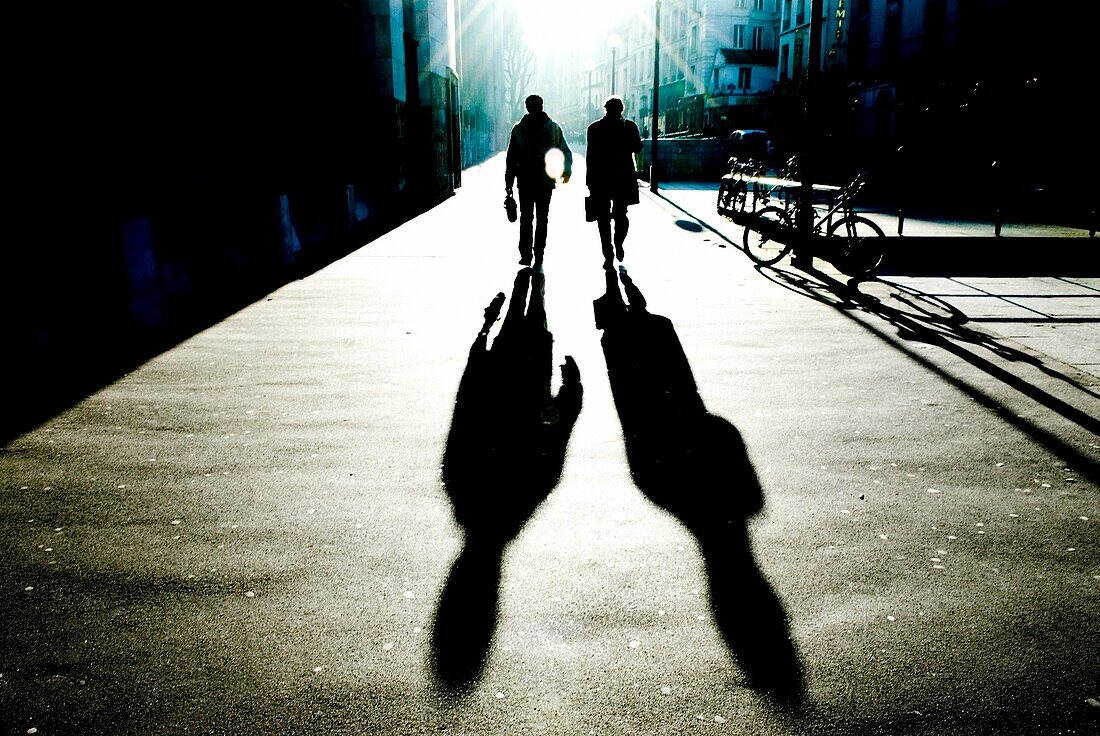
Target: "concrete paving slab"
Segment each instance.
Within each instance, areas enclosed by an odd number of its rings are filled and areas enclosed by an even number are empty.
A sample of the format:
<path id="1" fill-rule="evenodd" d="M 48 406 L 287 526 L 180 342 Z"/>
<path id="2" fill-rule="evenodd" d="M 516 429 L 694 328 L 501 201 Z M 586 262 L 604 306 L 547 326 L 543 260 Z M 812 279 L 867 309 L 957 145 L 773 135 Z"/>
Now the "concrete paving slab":
<path id="1" fill-rule="evenodd" d="M 1008 339 L 1027 338 L 1046 338 L 1063 333 L 1070 337 L 1067 342 L 1075 340 L 1087 345 L 1095 337 L 1095 333 L 1100 327 L 1094 324 L 1085 324 L 1070 322 L 1066 323 L 1049 321 L 1033 322 L 998 322 L 994 320 L 982 322 L 982 326 Z"/>
<path id="2" fill-rule="evenodd" d="M 1060 324 L 1054 325 L 1016 325 L 1012 323 L 1002 323 L 990 322 L 982 325 L 1000 334 L 1010 338 L 1014 341 L 1040 353 L 1096 375 L 1096 364 L 1100 362 L 1100 327 L 1093 325 Z"/>
<path id="3" fill-rule="evenodd" d="M 888 282 L 897 284 L 929 295 L 936 296 L 956 295 L 961 296 L 973 296 L 985 293 L 957 279 L 948 277 L 926 277 L 890 276 L 883 279 Z"/>
<path id="4" fill-rule="evenodd" d="M 1054 319 L 1081 319 L 1085 320 L 1094 319 L 1100 310 L 1100 295 L 1071 297 L 1067 296 L 1027 297 L 1019 296 L 1005 297 L 1006 300 Z"/>
<path id="5" fill-rule="evenodd" d="M 975 296 L 958 296 L 951 295 L 942 297 L 944 301 L 957 309 L 972 320 L 997 319 L 1043 320 L 1050 316 L 1043 312 L 1018 303 L 1014 300 L 1000 297 L 995 295 Z"/>
<path id="6" fill-rule="evenodd" d="M 984 277 L 960 276 L 953 279 L 959 283 L 970 286 L 983 292 L 1005 296 L 1051 296 L 1068 297 L 1079 296 L 1084 297 L 1097 296 L 1098 292 L 1093 288 L 1067 277 L 1036 276 L 1026 277 Z"/>
<path id="7" fill-rule="evenodd" d="M 1086 287 L 1093 291 L 1100 291 L 1100 278 L 1076 277 L 1066 277 L 1067 281 Z"/>

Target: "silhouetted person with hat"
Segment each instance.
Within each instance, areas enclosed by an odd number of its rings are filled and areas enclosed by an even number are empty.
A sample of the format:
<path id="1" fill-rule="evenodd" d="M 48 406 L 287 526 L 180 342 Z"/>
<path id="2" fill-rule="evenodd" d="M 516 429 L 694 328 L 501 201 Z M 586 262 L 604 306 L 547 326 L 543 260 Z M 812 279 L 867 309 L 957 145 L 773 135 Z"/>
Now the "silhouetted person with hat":
<path id="1" fill-rule="evenodd" d="M 587 131 L 587 167 L 586 182 L 595 207 L 605 266 L 611 266 L 613 254 L 619 261 L 625 260 L 624 245 L 629 226 L 627 207 L 639 202 L 634 154 L 641 152 L 642 144 L 637 125 L 632 121 L 623 118 L 624 104 L 619 96 L 611 96 L 604 102 L 605 116 L 589 125 Z M 612 238 L 612 219 L 614 223 L 614 238 Z"/>
<path id="2" fill-rule="evenodd" d="M 537 95 L 530 95 L 524 101 L 528 112 L 512 129 L 506 156 L 506 192 L 511 195 L 514 183 L 518 180 L 519 188 L 520 223 L 519 248 L 521 265 L 531 265 L 533 256 L 535 265 L 541 264 L 545 250 L 550 202 L 558 177 L 564 183 L 568 183 L 572 169 L 572 154 L 560 126 L 543 111 L 543 99 Z"/>

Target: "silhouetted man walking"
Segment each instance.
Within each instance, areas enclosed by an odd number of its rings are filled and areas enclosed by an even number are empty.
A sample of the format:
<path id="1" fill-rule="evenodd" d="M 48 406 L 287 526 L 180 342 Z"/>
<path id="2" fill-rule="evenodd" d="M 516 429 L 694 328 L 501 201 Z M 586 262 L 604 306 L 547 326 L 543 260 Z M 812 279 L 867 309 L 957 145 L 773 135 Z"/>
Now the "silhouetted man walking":
<path id="1" fill-rule="evenodd" d="M 536 266 L 542 263 L 546 243 L 549 205 L 558 178 L 568 184 L 572 168 L 572 154 L 559 125 L 543 111 L 543 99 L 537 95 L 530 95 L 524 100 L 528 112 L 512 129 L 506 157 L 506 192 L 511 195 L 515 181 L 519 183 L 520 225 L 519 248 L 521 265 L 531 265 L 533 255 Z"/>
<path id="2" fill-rule="evenodd" d="M 597 212 L 597 221 L 606 268 L 611 266 L 614 246 L 614 256 L 623 262 L 625 255 L 623 246 L 629 227 L 627 212 L 628 206 L 639 202 L 634 154 L 641 152 L 642 144 L 636 123 L 623 118 L 624 104 L 618 96 L 612 96 L 604 102 L 605 116 L 589 125 L 587 132 L 587 168 L 586 181 Z M 615 224 L 613 241 L 611 227 L 612 219 Z"/>

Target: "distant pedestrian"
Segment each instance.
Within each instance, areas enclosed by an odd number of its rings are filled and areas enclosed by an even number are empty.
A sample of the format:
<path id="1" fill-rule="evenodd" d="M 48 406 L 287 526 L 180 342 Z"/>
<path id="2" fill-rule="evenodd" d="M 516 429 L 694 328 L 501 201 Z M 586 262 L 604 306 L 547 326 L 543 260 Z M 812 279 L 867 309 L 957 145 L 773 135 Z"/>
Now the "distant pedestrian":
<path id="1" fill-rule="evenodd" d="M 518 180 L 519 190 L 520 222 L 519 248 L 521 265 L 530 266 L 533 258 L 536 266 L 541 265 L 546 245 L 549 205 L 558 179 L 567 184 L 572 172 L 572 154 L 559 125 L 543 111 L 543 99 L 537 95 L 530 95 L 524 101 L 528 112 L 512 129 L 506 156 L 506 193 L 511 195 L 514 183 Z"/>
<path id="2" fill-rule="evenodd" d="M 633 121 L 623 118 L 624 104 L 619 96 L 612 96 L 604 102 L 605 116 L 589 125 L 587 131 L 587 166 L 586 183 L 597 211 L 597 220 L 605 267 L 611 267 L 613 254 L 620 262 L 625 259 L 624 244 L 629 226 L 627 207 L 639 202 L 635 156 L 643 148 L 637 125 Z M 610 227 L 614 220 L 614 238 Z"/>

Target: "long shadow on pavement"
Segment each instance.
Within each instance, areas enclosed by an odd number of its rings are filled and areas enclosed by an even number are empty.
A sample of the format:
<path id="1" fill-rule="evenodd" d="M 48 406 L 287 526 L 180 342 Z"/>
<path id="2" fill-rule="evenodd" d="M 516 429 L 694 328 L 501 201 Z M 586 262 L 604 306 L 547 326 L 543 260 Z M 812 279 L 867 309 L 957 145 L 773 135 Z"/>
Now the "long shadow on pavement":
<path id="1" fill-rule="evenodd" d="M 705 562 L 713 613 L 721 634 L 751 685 L 781 703 L 796 703 L 804 693 L 804 676 L 783 605 L 755 563 L 746 521 L 763 508 L 763 491 L 740 434 L 730 422 L 707 411 L 672 321 L 647 311 L 645 298 L 622 267 L 619 272 L 628 299 L 624 302 L 615 272 L 606 270 L 606 293 L 594 302 L 596 327 L 603 330 L 602 343 L 616 409 L 622 425 L 628 461 L 635 483 L 651 501 L 676 516 L 697 538 Z"/>
<path id="2" fill-rule="evenodd" d="M 517 274 L 506 315 L 491 348 L 487 347 L 488 335 L 503 306 L 505 295 L 500 292 L 485 311 L 485 322 L 473 343 L 459 387 L 442 463 L 442 479 L 450 498 L 456 520 L 464 532 L 464 545 L 452 567 L 438 603 L 432 637 L 432 665 L 437 685 L 452 696 L 467 693 L 479 680 L 490 649 L 498 614 L 499 587 L 504 551 L 560 479 L 567 445 L 582 404 L 580 372 L 569 355 L 562 366 L 562 386 L 556 396 L 551 395 L 553 338 L 546 325 L 543 275 L 525 267 Z"/>
<path id="3" fill-rule="evenodd" d="M 910 288 L 879 279 L 855 279 L 845 282 L 811 267 L 803 270 L 810 278 L 790 270 L 773 267 L 758 267 L 758 271 L 767 278 L 793 291 L 828 305 L 845 314 L 857 310 L 880 318 L 897 329 L 897 335 L 905 341 L 935 345 L 960 358 L 1088 431 L 1100 434 L 1100 420 L 1091 412 L 1053 394 L 1025 378 L 1019 376 L 978 352 L 984 349 L 1000 360 L 1032 366 L 1046 375 L 1063 383 L 1088 406 L 1100 399 L 1094 391 L 1035 356 L 996 341 L 986 334 L 966 326 L 967 315 L 943 301 Z M 1078 472 L 1094 482 L 1100 482 L 1100 468 L 1094 460 L 1051 433 L 1029 423 L 977 389 L 951 376 L 914 352 L 906 350 L 907 354 L 1057 453 Z"/>

